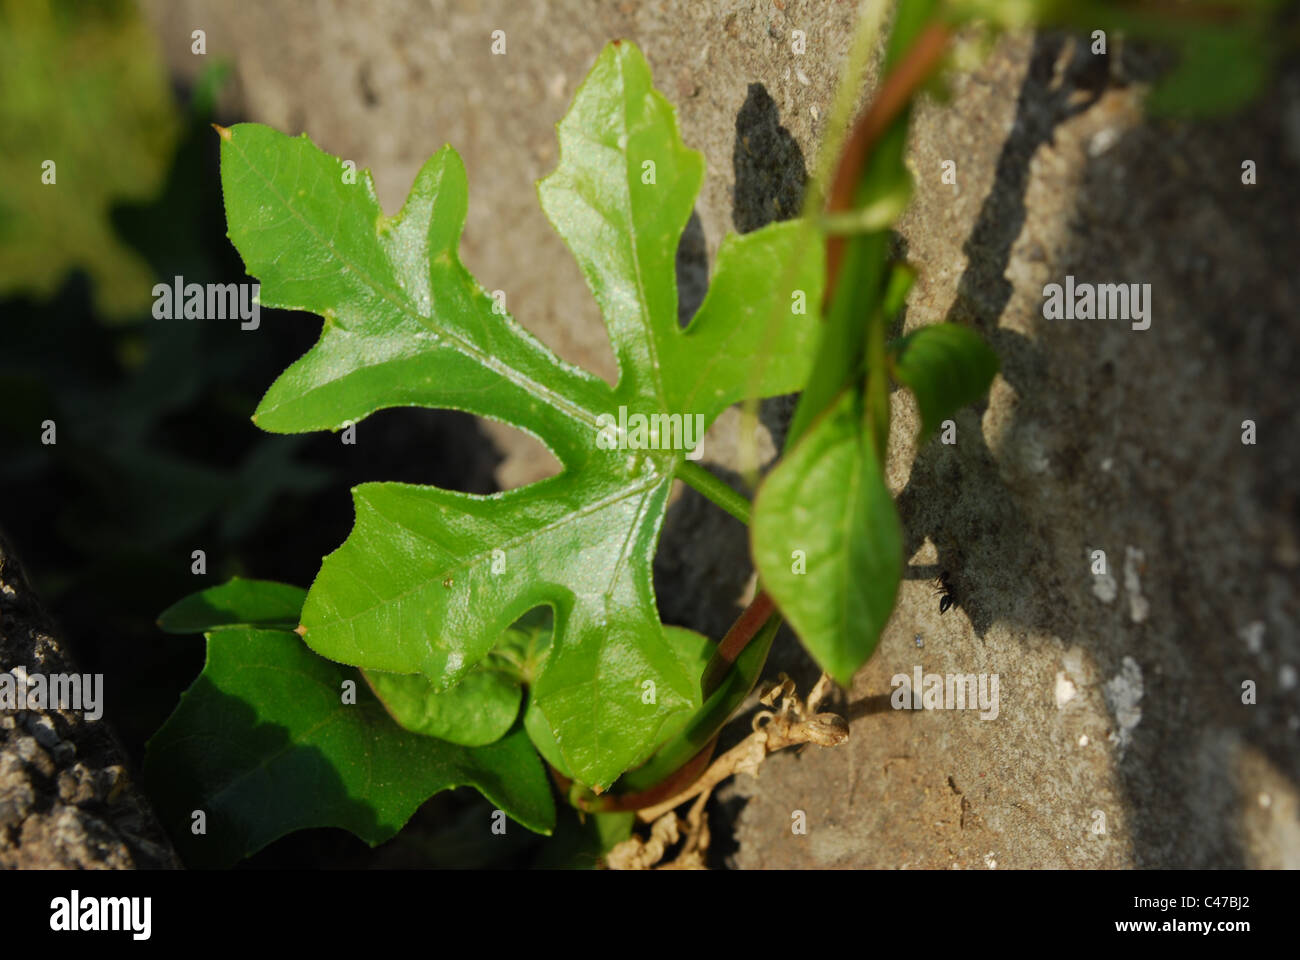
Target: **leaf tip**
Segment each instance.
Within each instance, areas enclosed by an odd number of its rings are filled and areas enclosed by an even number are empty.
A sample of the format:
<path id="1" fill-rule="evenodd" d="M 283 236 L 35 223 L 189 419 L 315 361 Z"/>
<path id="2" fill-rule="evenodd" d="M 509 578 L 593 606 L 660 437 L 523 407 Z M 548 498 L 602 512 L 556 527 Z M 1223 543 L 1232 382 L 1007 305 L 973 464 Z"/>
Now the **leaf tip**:
<path id="1" fill-rule="evenodd" d="M 232 135 L 231 130 L 216 123 L 212 123 L 211 125 L 221 138 L 223 140 L 227 142 L 232 142 Z"/>
<path id="2" fill-rule="evenodd" d="M 307 629 L 305 625 L 301 624 L 294 628 L 294 632 L 300 636 L 305 636 Z"/>

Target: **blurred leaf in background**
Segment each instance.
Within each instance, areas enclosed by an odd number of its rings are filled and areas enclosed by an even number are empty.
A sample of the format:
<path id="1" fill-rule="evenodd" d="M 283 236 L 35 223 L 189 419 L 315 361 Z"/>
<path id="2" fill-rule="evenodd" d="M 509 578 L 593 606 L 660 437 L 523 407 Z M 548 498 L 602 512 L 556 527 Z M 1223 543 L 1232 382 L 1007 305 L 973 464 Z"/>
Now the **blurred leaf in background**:
<path id="1" fill-rule="evenodd" d="M 256 402 L 256 390 L 243 384 L 259 369 L 268 340 L 221 321 L 153 318 L 149 309 L 153 284 L 178 275 L 199 281 L 244 279 L 224 240 L 218 199 L 211 190 L 215 139 L 209 125 L 213 103 L 228 70 L 218 63 L 203 73 L 191 93 L 188 113 L 173 106 L 168 126 L 179 131 L 166 177 L 146 201 L 109 209 L 107 225 L 141 261 L 146 305 L 128 315 L 110 319 L 94 306 L 76 271 L 48 304 L 22 297 L 4 302 L 3 351 L 0 355 L 0 442 L 14 453 L 0 461 L 0 490 L 12 483 L 30 484 L 20 502 L 37 505 L 41 486 L 59 477 L 65 490 L 40 526 L 80 553 L 121 564 L 124 551 L 167 552 L 203 535 L 206 543 L 232 544 L 254 532 L 278 493 L 309 493 L 324 483 L 326 471 L 297 462 L 303 439 L 264 438 L 249 428 L 247 416 Z M 34 446 L 35 426 L 48 418 L 57 424 L 57 444 Z M 59 585 L 46 583 L 46 597 L 58 596 Z"/>
<path id="2" fill-rule="evenodd" d="M 172 90 L 156 53 L 156 41 L 127 2 L 0 1 L 0 103 L 4 149 L 0 162 L 0 522 L 12 536 L 43 599 L 66 630 L 85 669 L 117 676 L 107 703 L 130 751 L 137 754 L 197 670 L 193 650 L 153 646 L 155 612 L 195 585 L 190 554 L 201 547 L 213 577 L 255 569 L 301 581 L 310 578 L 316 562 L 295 564 L 276 525 L 320 527 L 325 539 L 341 539 L 348 521 L 306 500 L 332 472 L 311 455 L 308 438 L 264 438 L 247 420 L 265 382 L 310 344 L 287 326 L 266 322 L 254 333 L 222 320 L 153 318 L 153 286 L 179 275 L 198 283 L 248 281 L 225 235 L 217 175 L 217 138 L 208 124 L 229 68 L 216 61 L 189 88 Z M 56 159 L 56 183 L 41 185 L 41 159 Z M 41 443 L 42 423 L 56 424 L 57 444 Z"/>
<path id="3" fill-rule="evenodd" d="M 0 0 L 0 181 L 0 296 L 26 293 L 42 301 L 54 295 L 72 268 L 83 268 L 93 280 L 95 308 L 106 317 L 118 318 L 147 307 L 153 280 L 146 262 L 115 235 L 109 218 L 112 204 L 153 196 L 170 163 L 178 125 L 167 78 L 152 35 L 129 0 Z"/>

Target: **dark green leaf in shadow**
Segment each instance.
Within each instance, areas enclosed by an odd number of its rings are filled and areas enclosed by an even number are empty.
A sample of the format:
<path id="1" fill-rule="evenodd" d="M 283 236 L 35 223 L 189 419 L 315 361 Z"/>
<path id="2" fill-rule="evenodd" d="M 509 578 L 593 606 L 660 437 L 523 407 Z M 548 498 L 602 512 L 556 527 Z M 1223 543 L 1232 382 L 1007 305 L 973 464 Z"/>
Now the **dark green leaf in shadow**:
<path id="1" fill-rule="evenodd" d="M 401 730 L 351 669 L 315 656 L 293 632 L 239 628 L 209 633 L 206 667 L 173 714 L 148 744 L 144 773 L 150 793 L 185 861 L 192 866 L 227 866 L 294 830 L 328 826 L 344 828 L 373 845 L 391 838 L 427 798 L 444 789 L 472 785 L 508 815 L 534 832 L 549 833 L 556 817 L 550 783 L 522 728 L 488 747 L 466 748 Z M 347 696 L 349 680 L 355 684 L 355 703 Z M 205 832 L 196 832 L 200 811 Z"/>
<path id="2" fill-rule="evenodd" d="M 292 631 L 297 625 L 300 611 L 307 592 L 296 586 L 276 582 L 235 577 L 227 583 L 200 591 L 175 603 L 158 617 L 158 626 L 166 632 L 189 634 L 236 627 L 279 628 Z"/>

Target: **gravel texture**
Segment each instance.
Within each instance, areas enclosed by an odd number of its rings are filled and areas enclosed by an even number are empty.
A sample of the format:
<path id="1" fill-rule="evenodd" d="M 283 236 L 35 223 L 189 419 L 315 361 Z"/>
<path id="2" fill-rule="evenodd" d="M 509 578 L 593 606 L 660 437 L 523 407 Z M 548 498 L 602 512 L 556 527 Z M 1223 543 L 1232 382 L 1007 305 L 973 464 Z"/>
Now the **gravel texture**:
<path id="1" fill-rule="evenodd" d="M 151 869 L 179 867 L 178 859 L 146 800 L 135 785 L 124 754 L 103 716 L 88 721 L 85 709 L 0 709 L 0 869 Z M 19 679 L 77 673 L 77 668 L 27 582 L 9 545 L 0 535 L 0 671 Z"/>

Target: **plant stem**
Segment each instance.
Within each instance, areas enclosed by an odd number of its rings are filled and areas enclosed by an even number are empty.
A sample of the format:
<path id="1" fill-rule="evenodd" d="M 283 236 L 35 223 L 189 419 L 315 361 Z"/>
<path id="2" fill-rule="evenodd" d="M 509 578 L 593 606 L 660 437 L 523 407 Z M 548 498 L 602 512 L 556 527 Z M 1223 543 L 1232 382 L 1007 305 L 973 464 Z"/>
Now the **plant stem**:
<path id="1" fill-rule="evenodd" d="M 691 461 L 683 461 L 677 471 L 677 477 L 746 525 L 750 523 L 751 502 L 700 465 Z"/>
<path id="2" fill-rule="evenodd" d="M 866 425 L 869 440 L 873 445 L 877 459 L 883 471 L 887 457 L 890 417 L 890 395 L 887 374 L 886 335 L 886 318 L 882 309 L 875 309 L 868 322 L 866 350 L 867 370 L 864 387 L 866 398 Z"/>
<path id="3" fill-rule="evenodd" d="M 775 607 L 769 595 L 760 589 L 754 598 L 738 618 L 718 646 L 713 656 L 706 666 L 701 678 L 702 697 L 707 700 L 718 687 L 741 653 L 775 613 Z"/>
<path id="4" fill-rule="evenodd" d="M 842 212 L 852 207 L 852 196 L 873 147 L 940 63 L 950 37 L 949 27 L 934 21 L 921 33 L 898 64 L 887 76 L 870 105 L 857 121 L 844 144 L 827 202 L 828 213 Z M 705 697 L 710 686 L 718 683 L 775 609 L 770 597 L 760 590 L 750 605 L 736 621 L 705 670 Z M 883 317 L 876 317 L 867 370 L 874 372 L 878 393 L 883 393 L 883 408 L 877 394 L 875 414 L 884 416 L 884 427 L 872 430 L 881 461 L 888 434 L 888 389 L 882 373 L 885 361 Z M 847 236 L 829 235 L 827 239 L 827 270 L 824 302 L 828 310 L 834 295 Z"/>
<path id="5" fill-rule="evenodd" d="M 827 213 L 851 210 L 853 203 L 853 195 L 872 148 L 938 65 L 946 51 L 951 32 L 947 26 L 937 22 L 929 25 L 915 41 L 908 52 L 888 75 L 866 111 L 861 115 L 844 145 L 827 201 Z M 827 277 L 824 292 L 824 303 L 828 309 L 834 295 L 847 238 L 831 234 L 827 239 Z"/>
<path id="6" fill-rule="evenodd" d="M 853 111 L 872 52 L 877 44 L 888 4 L 887 0 L 864 0 L 859 5 L 860 11 L 844 74 L 839 81 L 812 177 L 806 187 L 803 197 L 799 247 L 824 242 L 816 227 L 816 218 L 823 210 L 829 183 L 853 118 Z M 741 473 L 749 487 L 757 487 L 759 479 L 756 431 L 758 423 L 758 385 L 770 359 L 768 345 L 773 338 L 779 319 L 788 306 L 774 300 L 772 312 L 767 321 L 764 347 L 756 356 L 747 397 L 742 405 L 740 433 L 740 455 Z M 796 272 L 797 259 L 792 259 L 786 266 L 781 289 L 788 289 Z"/>

